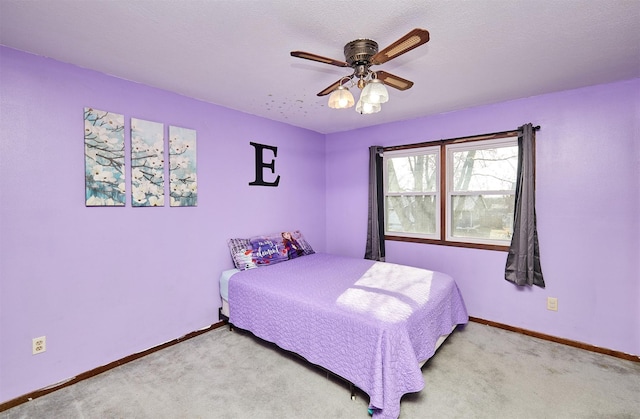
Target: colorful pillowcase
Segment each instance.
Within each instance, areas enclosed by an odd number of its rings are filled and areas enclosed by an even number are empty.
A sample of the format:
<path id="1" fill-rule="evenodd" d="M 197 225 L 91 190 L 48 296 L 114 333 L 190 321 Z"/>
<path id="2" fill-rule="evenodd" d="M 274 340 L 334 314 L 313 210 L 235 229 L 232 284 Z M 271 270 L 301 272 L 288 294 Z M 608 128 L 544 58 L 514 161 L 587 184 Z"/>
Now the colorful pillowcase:
<path id="1" fill-rule="evenodd" d="M 296 256 L 290 257 L 291 258 L 299 256 L 307 255 L 315 253 L 311 246 L 308 243 L 300 231 L 296 230 L 297 231 L 287 232 L 281 233 L 285 247 L 292 248 L 296 251 Z M 290 240 L 290 244 L 288 245 L 286 240 Z M 291 251 L 288 252 L 291 254 Z"/>
<path id="2" fill-rule="evenodd" d="M 247 239 L 229 239 L 227 242 L 234 264 L 237 269 L 242 270 L 251 269 L 256 267 L 256 265 L 252 258 L 252 247 L 250 241 Z"/>
<path id="3" fill-rule="evenodd" d="M 315 253 L 312 248 L 305 239 L 299 230 L 277 233 L 259 236 L 255 236 L 249 239 L 229 239 L 228 244 L 235 267 L 240 270 L 244 270 L 258 267 L 267 266 L 298 257 Z"/>
<path id="4" fill-rule="evenodd" d="M 282 236 L 274 234 L 275 235 L 256 236 L 249 239 L 252 247 L 252 259 L 258 267 L 268 265 L 270 265 L 289 260 L 287 251 L 282 240 Z"/>

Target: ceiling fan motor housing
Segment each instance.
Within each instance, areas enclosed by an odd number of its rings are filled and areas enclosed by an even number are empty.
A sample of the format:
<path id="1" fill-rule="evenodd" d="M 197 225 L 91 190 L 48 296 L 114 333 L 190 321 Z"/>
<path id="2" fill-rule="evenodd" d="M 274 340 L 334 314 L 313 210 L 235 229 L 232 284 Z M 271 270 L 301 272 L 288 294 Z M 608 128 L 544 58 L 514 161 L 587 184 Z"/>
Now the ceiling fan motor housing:
<path id="1" fill-rule="evenodd" d="M 360 39 L 349 42 L 345 45 L 344 49 L 345 61 L 353 67 L 361 65 L 370 66 L 370 58 L 378 52 L 378 45 L 375 41 L 368 39 Z"/>

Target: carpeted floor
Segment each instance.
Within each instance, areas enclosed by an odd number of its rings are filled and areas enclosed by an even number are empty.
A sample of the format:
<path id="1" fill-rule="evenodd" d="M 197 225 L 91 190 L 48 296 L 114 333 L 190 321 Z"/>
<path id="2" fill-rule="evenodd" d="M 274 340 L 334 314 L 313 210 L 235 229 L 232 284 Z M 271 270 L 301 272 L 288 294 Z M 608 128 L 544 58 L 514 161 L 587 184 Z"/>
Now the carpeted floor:
<path id="1" fill-rule="evenodd" d="M 348 386 L 317 368 L 247 333 L 231 332 L 226 328 L 219 328 L 1 413 L 2 419 L 33 418 L 155 418 L 361 418 L 368 419 L 366 394 L 359 392 L 355 401 L 351 401 Z M 404 396 L 401 407 L 401 418 L 568 418 L 640 418 L 640 364 L 582 350 L 470 322 L 465 328 L 458 328 L 423 368 L 425 390 Z"/>

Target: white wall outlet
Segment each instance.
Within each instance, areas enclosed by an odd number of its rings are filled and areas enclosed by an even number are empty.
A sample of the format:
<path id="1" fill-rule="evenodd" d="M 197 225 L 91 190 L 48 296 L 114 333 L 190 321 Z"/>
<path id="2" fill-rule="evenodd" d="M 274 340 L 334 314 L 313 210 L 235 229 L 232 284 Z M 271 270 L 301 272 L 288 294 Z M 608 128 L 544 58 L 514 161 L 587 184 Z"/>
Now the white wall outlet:
<path id="1" fill-rule="evenodd" d="M 45 335 L 40 337 L 32 339 L 32 352 L 33 354 L 37 354 L 42 353 L 46 351 L 46 339 Z"/>
<path id="2" fill-rule="evenodd" d="M 558 311 L 558 303 L 557 298 L 553 297 L 548 297 L 547 300 L 547 309 L 551 311 Z"/>

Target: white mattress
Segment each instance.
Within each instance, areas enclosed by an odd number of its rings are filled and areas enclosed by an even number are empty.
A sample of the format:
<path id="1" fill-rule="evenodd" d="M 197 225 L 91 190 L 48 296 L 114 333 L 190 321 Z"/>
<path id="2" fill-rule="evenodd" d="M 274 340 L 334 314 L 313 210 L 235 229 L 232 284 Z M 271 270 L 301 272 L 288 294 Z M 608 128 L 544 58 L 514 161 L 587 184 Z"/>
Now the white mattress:
<path id="1" fill-rule="evenodd" d="M 231 276 L 240 271 L 237 269 L 232 269 L 223 271 L 219 279 L 220 289 L 220 294 L 223 300 L 228 301 L 228 284 Z"/>
<path id="2" fill-rule="evenodd" d="M 228 286 L 230 278 L 236 273 L 241 271 L 237 269 L 231 269 L 223 271 L 219 279 L 219 283 L 220 295 L 222 299 L 222 314 L 229 318 L 228 293 Z"/>

